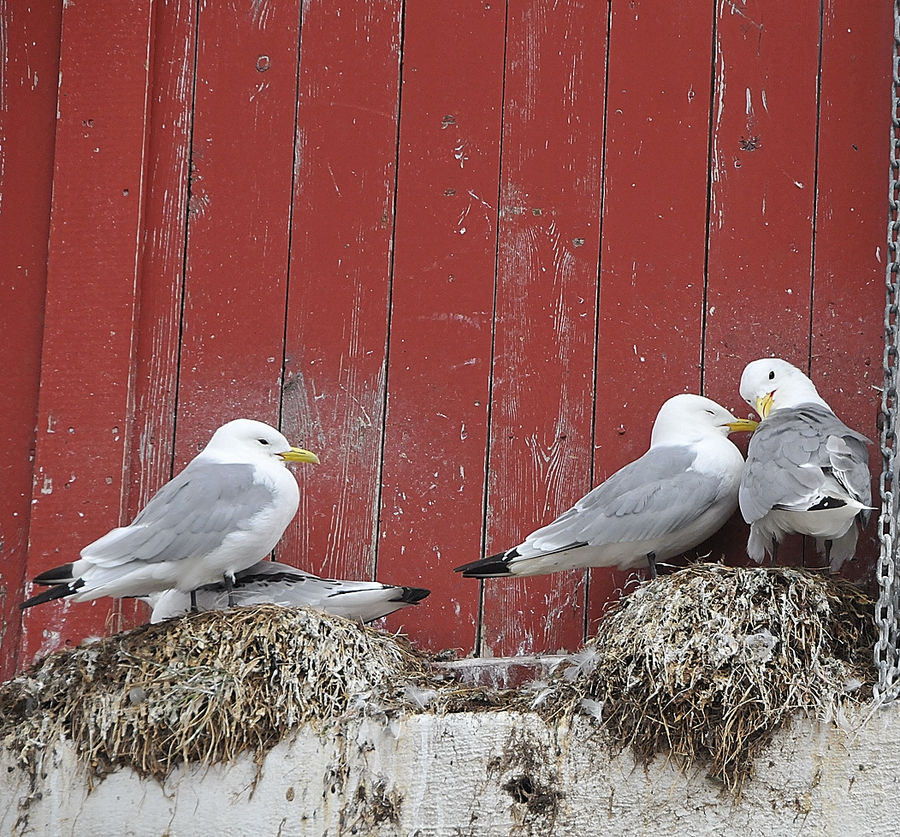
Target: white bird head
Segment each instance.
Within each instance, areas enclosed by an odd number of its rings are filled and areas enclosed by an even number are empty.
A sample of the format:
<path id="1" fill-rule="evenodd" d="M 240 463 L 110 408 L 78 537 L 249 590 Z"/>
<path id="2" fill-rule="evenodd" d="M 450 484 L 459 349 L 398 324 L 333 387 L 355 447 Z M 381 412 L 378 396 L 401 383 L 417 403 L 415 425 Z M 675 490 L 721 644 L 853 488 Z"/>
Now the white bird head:
<path id="1" fill-rule="evenodd" d="M 667 400 L 660 408 L 653 426 L 651 437 L 651 445 L 686 443 L 715 435 L 727 436 L 731 431 L 754 431 L 758 425 L 756 421 L 738 419 L 717 403 L 705 397 L 692 394 L 679 394 Z"/>
<path id="2" fill-rule="evenodd" d="M 318 464 L 320 459 L 314 453 L 291 445 L 279 431 L 262 422 L 246 419 L 236 419 L 225 424 L 216 430 L 200 457 L 221 462 L 257 462 L 271 459 L 282 463 L 289 462 L 306 462 Z"/>
<path id="3" fill-rule="evenodd" d="M 743 371 L 740 383 L 740 394 L 759 414 L 763 420 L 774 410 L 793 407 L 805 403 L 816 403 L 830 410 L 828 405 L 819 395 L 812 381 L 801 371 L 789 363 L 779 358 L 765 358 L 750 362 Z"/>

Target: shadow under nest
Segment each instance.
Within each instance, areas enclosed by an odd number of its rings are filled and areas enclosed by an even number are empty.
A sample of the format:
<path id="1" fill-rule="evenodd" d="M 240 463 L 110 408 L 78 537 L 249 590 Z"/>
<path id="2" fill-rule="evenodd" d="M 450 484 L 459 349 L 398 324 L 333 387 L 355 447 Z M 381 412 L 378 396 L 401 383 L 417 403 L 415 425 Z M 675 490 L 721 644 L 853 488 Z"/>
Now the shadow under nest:
<path id="1" fill-rule="evenodd" d="M 613 745 L 631 746 L 643 760 L 668 751 L 684 767 L 700 766 L 734 792 L 752 775 L 753 759 L 794 715 L 832 718 L 844 704 L 868 701 L 875 674 L 871 651 L 875 637 L 872 601 L 851 583 L 796 569 L 749 569 L 700 564 L 641 585 L 606 614 L 596 637 L 558 666 L 547 682 L 510 691 L 467 685 L 403 638 L 307 609 L 269 605 L 198 614 L 139 628 L 51 655 L 0 687 L 0 742 L 36 782 L 46 752 L 61 738 L 72 742 L 92 778 L 122 766 L 162 780 L 180 763 L 229 761 L 242 751 L 254 752 L 259 763 L 269 749 L 300 726 L 309 725 L 322 732 L 354 717 L 426 712 L 535 711 L 555 723 L 582 712 L 599 720 Z"/>

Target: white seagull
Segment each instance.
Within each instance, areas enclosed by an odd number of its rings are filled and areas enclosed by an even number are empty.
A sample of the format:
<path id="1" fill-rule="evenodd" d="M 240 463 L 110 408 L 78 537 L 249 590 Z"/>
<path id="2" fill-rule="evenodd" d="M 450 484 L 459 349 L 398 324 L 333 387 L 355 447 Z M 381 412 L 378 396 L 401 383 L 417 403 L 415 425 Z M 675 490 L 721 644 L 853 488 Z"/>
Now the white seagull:
<path id="1" fill-rule="evenodd" d="M 866 437 L 846 426 L 834 413 L 805 374 L 782 359 L 770 358 L 753 361 L 744 368 L 740 384 L 740 395 L 757 410 L 763 421 L 751 440 L 739 494 L 740 511 L 751 529 L 746 552 L 759 564 L 767 551 L 775 562 L 778 544 L 786 534 L 797 533 L 813 537 L 834 573 L 854 553 L 857 540 L 857 519 L 864 527 L 869 517 L 871 493 Z"/>
<path id="2" fill-rule="evenodd" d="M 373 621 L 426 598 L 431 593 L 428 589 L 388 585 L 376 582 L 327 579 L 303 572 L 292 566 L 274 561 L 264 560 L 234 574 L 233 601 L 238 605 L 276 604 L 284 606 L 309 606 L 327 613 L 363 622 Z M 145 597 L 153 609 L 150 622 L 155 623 L 185 614 L 192 609 L 191 594 L 173 589 Z M 196 609 L 200 611 L 223 610 L 228 607 L 228 590 L 224 582 L 202 586 L 195 591 Z"/>
<path id="3" fill-rule="evenodd" d="M 203 585 L 221 581 L 228 587 L 238 571 L 249 567 L 271 552 L 299 507 L 299 490 L 295 477 L 284 467 L 287 462 L 319 463 L 316 454 L 292 446 L 280 432 L 261 422 L 241 418 L 219 427 L 203 451 L 153 496 L 129 526 L 116 528 L 81 550 L 80 560 L 38 574 L 34 582 L 51 588 L 21 603 L 21 609 L 62 597 L 81 602 L 104 596 L 135 597 L 173 588 L 187 592 Z"/>
<path id="4" fill-rule="evenodd" d="M 753 430 L 758 425 L 753 421 L 737 419 L 717 403 L 699 395 L 680 394 L 663 403 L 653 426 L 649 450 L 638 459 L 619 470 L 548 525 L 531 533 L 517 547 L 456 568 L 466 577 L 477 578 L 536 575 L 580 567 L 616 567 L 625 571 L 647 560 L 652 577 L 656 576 L 656 562 L 684 553 L 716 532 L 735 511 L 744 457 L 727 436 L 732 431 Z"/>

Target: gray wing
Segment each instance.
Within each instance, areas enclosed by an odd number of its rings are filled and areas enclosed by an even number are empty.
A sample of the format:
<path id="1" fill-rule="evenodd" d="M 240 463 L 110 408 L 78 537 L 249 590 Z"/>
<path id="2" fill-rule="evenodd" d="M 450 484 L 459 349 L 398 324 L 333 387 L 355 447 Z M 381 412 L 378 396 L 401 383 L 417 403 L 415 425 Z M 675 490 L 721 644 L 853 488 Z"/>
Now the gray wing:
<path id="1" fill-rule="evenodd" d="M 322 578 L 304 572 L 292 566 L 268 560 L 263 560 L 235 574 L 233 593 L 237 605 L 278 604 L 284 606 L 310 606 L 331 614 L 364 621 L 372 621 L 408 605 L 416 603 L 429 594 L 427 590 L 394 586 L 370 581 L 353 581 Z M 153 623 L 188 612 L 190 608 L 190 597 L 188 593 L 173 589 L 147 599 L 153 608 L 151 619 Z M 227 609 L 228 605 L 228 591 L 222 582 L 201 586 L 195 592 L 200 611 Z"/>
<path id="2" fill-rule="evenodd" d="M 159 490 L 129 526 L 115 529 L 83 549 L 81 557 L 98 566 L 110 567 L 132 561 L 159 562 L 204 556 L 218 548 L 228 534 L 247 528 L 250 520 L 273 502 L 274 496 L 269 488 L 253 479 L 253 465 L 192 462 L 178 475 Z"/>
<path id="3" fill-rule="evenodd" d="M 850 495 L 866 506 L 871 506 L 871 477 L 868 465 L 868 453 L 865 446 L 871 442 L 865 437 L 852 431 L 853 437 L 834 434 L 829 436 L 826 442 L 826 448 L 833 475 Z M 868 522 L 869 511 L 862 513 L 864 526 Z"/>
<path id="4" fill-rule="evenodd" d="M 641 457 L 614 474 L 552 523 L 529 536 L 525 543 L 544 552 L 561 549 L 577 544 L 603 544 L 636 542 L 662 536 L 678 529 L 698 518 L 721 496 L 721 480 L 689 469 L 695 458 L 694 450 L 686 447 L 666 446 L 651 449 Z"/>
<path id="5" fill-rule="evenodd" d="M 249 567 L 236 573 L 233 586 L 234 593 L 251 592 L 270 596 L 272 600 L 298 605 L 327 606 L 327 600 L 349 593 L 355 593 L 402 589 L 372 581 L 343 580 L 319 577 L 289 565 L 264 559 Z M 199 589 L 227 593 L 224 583 L 217 582 Z"/>
<path id="6" fill-rule="evenodd" d="M 264 560 L 235 574 L 234 591 L 249 590 L 265 593 L 270 590 L 272 599 L 298 605 L 306 604 L 328 608 L 328 600 L 347 594 L 364 593 L 380 593 L 387 590 L 399 591 L 401 588 L 372 581 L 343 580 L 319 577 L 302 571 L 295 567 L 274 561 Z M 208 589 L 225 589 L 224 584 L 207 585 Z"/>
<path id="7" fill-rule="evenodd" d="M 831 477 L 853 498 L 868 506 L 872 500 L 866 447 L 868 439 L 845 425 L 833 413 L 818 405 L 807 404 L 790 411 L 775 412 L 762 422 L 751 439 L 739 494 L 741 513 L 749 524 L 757 521 L 775 507 L 796 509 L 822 498 Z"/>
<path id="8" fill-rule="evenodd" d="M 311 576 L 291 565 L 267 559 L 263 559 L 250 567 L 235 573 L 235 584 L 261 581 L 270 576 L 296 577 L 298 581 Z M 217 585 L 207 585 L 211 587 Z"/>

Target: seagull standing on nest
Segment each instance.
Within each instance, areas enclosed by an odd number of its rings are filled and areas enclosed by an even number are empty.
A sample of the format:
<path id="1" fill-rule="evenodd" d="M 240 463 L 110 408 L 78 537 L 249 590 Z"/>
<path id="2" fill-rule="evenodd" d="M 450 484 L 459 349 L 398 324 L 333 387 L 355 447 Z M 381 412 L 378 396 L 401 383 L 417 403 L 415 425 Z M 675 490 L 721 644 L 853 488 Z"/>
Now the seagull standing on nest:
<path id="1" fill-rule="evenodd" d="M 43 572 L 33 582 L 51 588 L 21 603 L 21 609 L 63 597 L 82 602 L 103 596 L 136 597 L 173 588 L 188 592 L 208 583 L 222 582 L 229 589 L 236 573 L 256 563 L 273 549 L 299 507 L 299 490 L 295 478 L 285 467 L 287 462 L 319 463 L 316 454 L 292 446 L 280 432 L 261 422 L 241 418 L 219 427 L 204 450 L 154 495 L 129 526 L 116 528 L 82 549 L 80 560 Z"/>
<path id="2" fill-rule="evenodd" d="M 740 384 L 740 395 L 757 410 L 763 421 L 751 440 L 739 494 L 741 513 L 751 529 L 746 552 L 759 564 L 767 551 L 775 564 L 778 544 L 786 534 L 797 533 L 814 537 L 833 573 L 855 552 L 858 520 L 864 527 L 869 518 L 871 493 L 866 437 L 846 426 L 818 393 L 809 377 L 784 360 L 772 358 L 753 361 L 745 367 Z"/>
<path id="3" fill-rule="evenodd" d="M 612 475 L 550 524 L 531 533 L 517 547 L 456 568 L 466 577 L 480 578 L 536 575 L 583 567 L 615 567 L 624 571 L 647 561 L 652 577 L 657 577 L 656 562 L 677 556 L 708 538 L 724 524 L 737 507 L 737 494 L 744 462 L 740 451 L 727 437 L 731 431 L 754 430 L 757 422 L 738 419 L 714 401 L 698 395 L 681 394 L 667 400 L 660 409 L 652 429 L 650 448 L 644 455 Z"/>
<path id="4" fill-rule="evenodd" d="M 327 579 L 303 572 L 292 566 L 274 561 L 264 560 L 235 574 L 232 597 L 237 605 L 275 604 L 285 606 L 308 606 L 327 613 L 363 622 L 373 621 L 410 605 L 416 604 L 430 594 L 428 589 L 388 585 L 371 581 L 358 581 Z M 145 597 L 153 609 L 150 622 L 155 623 L 184 614 L 191 610 L 191 594 L 173 589 Z M 196 609 L 200 611 L 223 610 L 228 606 L 228 590 L 222 582 L 203 586 L 195 591 Z"/>

